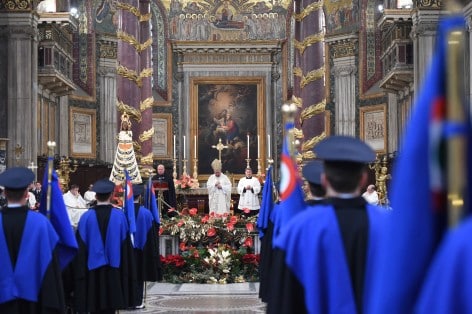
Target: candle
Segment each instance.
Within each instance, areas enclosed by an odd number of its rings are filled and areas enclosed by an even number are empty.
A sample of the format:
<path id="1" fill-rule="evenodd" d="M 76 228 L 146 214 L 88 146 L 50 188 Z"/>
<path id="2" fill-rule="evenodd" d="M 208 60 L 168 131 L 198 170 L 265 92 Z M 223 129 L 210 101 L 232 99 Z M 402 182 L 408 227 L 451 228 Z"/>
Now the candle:
<path id="1" fill-rule="evenodd" d="M 267 135 L 268 139 L 268 157 L 270 160 L 271 156 L 271 139 L 270 134 Z"/>
<path id="2" fill-rule="evenodd" d="M 249 160 L 250 154 L 250 150 L 249 146 L 250 148 L 250 143 L 249 134 L 247 134 L 247 157 Z"/>
<path id="3" fill-rule="evenodd" d="M 194 158 L 197 159 L 197 139 L 195 134 L 194 137 Z"/>
<path id="4" fill-rule="evenodd" d="M 176 159 L 176 136 L 174 133 L 173 138 L 173 158 Z"/>
<path id="5" fill-rule="evenodd" d="M 183 139 L 183 159 L 186 159 L 186 137 L 184 134 Z"/>
<path id="6" fill-rule="evenodd" d="M 259 160 L 260 156 L 260 137 L 258 134 L 257 139 L 257 144 L 258 152 L 257 157 Z"/>

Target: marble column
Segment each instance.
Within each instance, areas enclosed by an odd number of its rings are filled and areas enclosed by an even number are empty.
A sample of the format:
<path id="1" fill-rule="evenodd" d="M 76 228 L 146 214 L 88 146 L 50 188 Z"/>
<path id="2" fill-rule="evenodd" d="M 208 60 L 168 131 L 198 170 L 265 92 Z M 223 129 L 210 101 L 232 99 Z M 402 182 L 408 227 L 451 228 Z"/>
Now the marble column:
<path id="1" fill-rule="evenodd" d="M 151 74 L 142 78 L 142 85 L 140 89 L 140 108 L 142 120 L 139 124 L 139 139 L 141 147 L 141 158 L 140 163 L 142 174 L 145 178 L 151 175 L 153 162 L 152 139 L 154 132 L 152 118 L 152 108 L 154 101 L 152 93 L 152 81 Z M 140 57 L 140 72 L 144 73 L 149 70 L 152 75 L 151 50 L 151 40 L 150 17 L 150 4 L 149 0 L 140 0 L 139 2 L 141 15 L 139 28 L 139 34 L 140 42 L 143 50 L 139 53 Z M 169 133 L 167 136 L 171 136 Z"/>
<path id="2" fill-rule="evenodd" d="M 398 150 L 398 138 L 400 137 L 398 125 L 400 119 L 398 107 L 398 98 L 397 94 L 389 93 L 388 92 L 387 120 L 388 118 L 387 124 L 388 128 L 387 133 L 387 142 L 388 140 L 387 146 L 390 153 Z"/>
<path id="3" fill-rule="evenodd" d="M 413 41 L 414 71 L 414 91 L 418 91 L 421 90 L 423 80 L 426 74 L 426 70 L 429 68 L 434 50 L 438 21 L 442 13 L 438 8 L 430 7 L 419 7 L 412 15 L 412 27 L 411 36 Z M 431 2 L 430 4 L 432 5 L 437 2 Z"/>
<path id="4" fill-rule="evenodd" d="M 302 108 L 298 113 L 298 119 L 296 119 L 296 127 L 302 130 L 304 144 L 301 147 L 301 152 L 305 157 L 310 158 L 314 157 L 311 152 L 315 144 L 323 138 L 319 136 L 325 131 L 325 104 L 326 106 L 324 79 L 324 65 L 323 42 L 324 38 L 322 2 L 310 0 L 300 0 L 295 2 L 295 34 L 294 45 L 295 49 L 294 86 L 294 96 L 299 97 L 302 103 L 298 105 Z"/>
<path id="5" fill-rule="evenodd" d="M 2 62 L 2 75 L 4 79 L 0 80 L 0 89 L 6 91 L 1 102 L 6 109 L 2 116 L 2 125 L 6 132 L 2 137 L 9 138 L 7 152 L 8 150 L 7 163 L 8 167 L 17 166 L 26 166 L 32 161 L 36 162 L 38 148 L 37 131 L 37 93 L 38 89 L 37 74 L 38 55 L 37 31 L 38 17 L 30 12 L 11 12 L 0 14 L 0 37 L 5 48 L 3 53 L 5 58 Z"/>
<path id="6" fill-rule="evenodd" d="M 116 144 L 116 137 L 118 130 L 117 120 L 119 119 L 116 108 L 117 96 L 116 72 L 117 60 L 116 61 L 117 51 L 116 40 L 112 39 L 100 40 L 99 47 L 99 51 L 100 55 L 98 67 L 98 77 L 99 93 L 98 97 L 99 107 L 99 117 L 100 115 L 98 130 L 99 128 L 99 155 L 101 160 L 109 163 L 113 163 L 115 154 Z"/>
<path id="7" fill-rule="evenodd" d="M 61 97 L 56 97 L 57 103 L 56 121 L 55 125 L 58 126 L 55 130 L 56 152 L 57 153 L 62 156 L 69 156 L 70 152 L 69 151 L 69 132 L 64 132 L 64 128 L 69 128 L 69 103 L 68 96 L 63 96 Z"/>
<path id="8" fill-rule="evenodd" d="M 332 70 L 334 77 L 334 91 L 335 113 L 335 134 L 340 135 L 345 135 L 356 136 L 356 80 L 357 68 L 355 64 L 355 56 L 348 56 L 334 59 L 334 66 Z"/>

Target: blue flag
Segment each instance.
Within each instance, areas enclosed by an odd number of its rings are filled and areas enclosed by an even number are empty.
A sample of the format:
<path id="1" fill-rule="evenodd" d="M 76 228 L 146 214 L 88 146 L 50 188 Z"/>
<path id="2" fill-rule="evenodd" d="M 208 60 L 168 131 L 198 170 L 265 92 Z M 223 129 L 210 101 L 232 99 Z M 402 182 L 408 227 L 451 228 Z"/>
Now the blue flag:
<path id="1" fill-rule="evenodd" d="M 125 168 L 124 173 L 125 171 L 125 176 L 124 199 L 124 211 L 126 215 L 127 216 L 131 234 L 135 234 L 136 232 L 136 222 L 134 208 L 133 190 L 131 180 L 127 170 Z"/>
<path id="2" fill-rule="evenodd" d="M 144 197 L 144 207 L 148 208 L 151 212 L 155 222 L 160 225 L 160 219 L 158 209 L 155 192 L 152 185 L 152 181 L 150 177 L 149 180 L 145 190 Z"/>
<path id="3" fill-rule="evenodd" d="M 58 250 L 58 256 L 61 269 L 63 269 L 70 263 L 77 253 L 78 245 L 67 212 L 63 197 L 62 191 L 61 191 L 56 171 L 53 168 L 50 186 L 48 183 L 49 161 L 53 158 L 49 156 L 44 173 L 43 184 L 39 212 L 49 217 L 52 225 L 59 237 Z M 50 190 L 50 202 L 49 213 L 47 206 L 47 191 Z"/>
<path id="4" fill-rule="evenodd" d="M 454 125 L 448 122 L 446 117 L 447 73 L 446 63 L 447 59 L 447 37 L 451 30 L 464 30 L 465 22 L 463 17 L 454 16 L 441 22 L 438 32 L 437 45 L 429 72 L 425 78 L 424 89 L 420 92 L 405 134 L 405 138 L 392 175 L 391 198 L 392 213 L 385 226 L 385 237 L 380 239 L 375 266 L 374 278 L 367 279 L 373 284 L 368 290 L 371 294 L 369 299 L 371 303 L 368 307 L 370 313 L 412 313 L 422 283 L 435 251 L 447 227 L 447 213 L 446 206 L 447 188 L 445 159 L 446 155 L 445 144 L 448 138 L 463 133 L 466 129 L 464 125 Z"/>
<path id="5" fill-rule="evenodd" d="M 286 136 L 282 147 L 280 171 L 281 171 L 280 192 L 280 202 L 278 206 L 274 207 L 269 219 L 272 221 L 274 226 L 273 233 L 273 238 L 275 239 L 284 225 L 299 212 L 303 211 L 306 207 L 297 166 L 289 152 L 288 145 L 289 138 Z M 287 132 L 294 127 L 293 123 L 286 123 L 286 130 Z"/>
<path id="6" fill-rule="evenodd" d="M 257 221 L 257 226 L 259 233 L 259 238 L 262 238 L 268 226 L 269 218 L 274 204 L 273 195 L 272 165 L 270 166 L 267 171 L 266 179 L 264 185 L 262 193 L 262 201 Z"/>

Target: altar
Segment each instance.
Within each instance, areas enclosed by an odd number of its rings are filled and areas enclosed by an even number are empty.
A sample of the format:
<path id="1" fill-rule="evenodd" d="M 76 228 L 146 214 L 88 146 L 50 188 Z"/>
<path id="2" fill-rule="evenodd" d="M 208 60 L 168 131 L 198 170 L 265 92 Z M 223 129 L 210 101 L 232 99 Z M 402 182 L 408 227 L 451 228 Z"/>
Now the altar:
<path id="1" fill-rule="evenodd" d="M 178 189 L 176 189 L 177 202 L 177 206 L 180 208 L 188 207 L 186 208 L 197 208 L 199 214 L 209 213 L 208 189 L 206 187 L 204 188 Z M 231 194 L 231 205 L 230 210 L 233 211 L 237 209 L 239 200 L 239 195 L 237 191 L 237 187 L 232 187 Z"/>

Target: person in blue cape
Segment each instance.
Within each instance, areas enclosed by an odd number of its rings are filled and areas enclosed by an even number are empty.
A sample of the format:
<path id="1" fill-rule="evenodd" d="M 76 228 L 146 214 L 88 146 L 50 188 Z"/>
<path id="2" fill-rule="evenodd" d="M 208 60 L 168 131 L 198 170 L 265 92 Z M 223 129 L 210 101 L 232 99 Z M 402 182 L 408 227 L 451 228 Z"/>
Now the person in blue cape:
<path id="1" fill-rule="evenodd" d="M 472 218 L 469 217 L 446 235 L 439 248 L 428 271 L 419 296 L 416 306 L 415 313 L 420 313 L 445 314 L 450 313 L 461 314 L 472 313 L 472 303 L 470 300 L 470 291 L 472 291 L 472 276 L 471 272 L 472 254 L 472 249 L 470 244 L 470 240 L 472 236 Z"/>
<path id="2" fill-rule="evenodd" d="M 144 192 L 144 187 L 141 185 L 133 185 L 134 202 L 134 206 L 136 221 L 136 233 L 134 239 L 134 248 L 136 256 L 137 274 L 137 302 L 139 305 L 135 308 L 139 309 L 145 307 L 144 292 L 144 285 L 146 281 L 156 282 L 162 280 L 162 268 L 160 258 L 159 249 L 158 232 L 159 226 L 155 221 L 150 210 L 141 205 L 141 197 Z"/>
<path id="3" fill-rule="evenodd" d="M 65 302 L 60 267 L 56 249 L 59 240 L 58 236 L 49 220 L 43 215 L 30 210 L 26 203 L 28 194 L 27 186 L 34 181 L 34 173 L 26 168 L 17 167 L 8 169 L 0 175 L 0 185 L 4 186 L 7 205 L 0 212 L 0 313 L 65 313 Z"/>
<path id="4" fill-rule="evenodd" d="M 79 221 L 76 235 L 79 246 L 78 254 L 74 262 L 74 311 L 83 312 L 115 313 L 116 310 L 138 306 L 136 294 L 137 278 L 135 256 L 130 234 L 127 218 L 121 209 L 113 207 L 110 202 L 116 185 L 108 179 L 101 179 L 94 183 L 93 190 L 96 194 L 97 204 L 82 215 Z"/>
<path id="5" fill-rule="evenodd" d="M 361 196 L 361 192 L 367 181 L 367 163 L 375 161 L 375 153 L 367 144 L 355 138 L 346 136 L 333 136 L 323 140 L 314 147 L 316 157 L 324 161 L 324 172 L 321 177 L 321 181 L 326 190 L 327 195 L 326 204 L 314 206 L 300 213 L 288 223 L 279 236 L 274 239 L 274 253 L 273 278 L 268 305 L 268 313 L 363 313 L 365 284 L 364 279 L 369 269 L 369 262 L 376 246 L 374 242 L 380 232 L 378 223 L 383 215 L 382 209 L 368 204 Z"/>
<path id="6" fill-rule="evenodd" d="M 323 204 L 325 199 L 326 191 L 321 182 L 321 176 L 323 172 L 323 162 L 320 160 L 314 160 L 304 165 L 302 171 L 303 176 L 308 183 L 310 197 L 306 201 L 308 206 Z"/>

